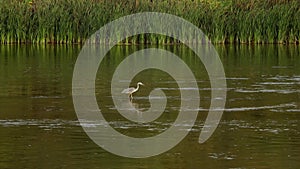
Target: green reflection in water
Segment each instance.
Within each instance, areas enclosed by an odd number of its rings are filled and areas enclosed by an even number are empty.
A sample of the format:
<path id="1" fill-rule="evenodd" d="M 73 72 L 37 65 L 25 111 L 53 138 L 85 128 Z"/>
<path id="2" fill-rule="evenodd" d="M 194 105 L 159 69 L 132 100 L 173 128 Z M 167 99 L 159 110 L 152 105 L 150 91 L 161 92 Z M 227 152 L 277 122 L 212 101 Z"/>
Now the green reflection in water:
<path id="1" fill-rule="evenodd" d="M 5 45 L 0 47 L 0 168 L 168 168 L 297 168 L 300 164 L 300 130 L 299 126 L 300 114 L 300 49 L 296 46 L 216 46 L 224 66 L 227 78 L 228 88 L 228 97 L 225 111 L 221 123 L 213 136 L 206 143 L 199 145 L 197 140 L 210 103 L 210 87 L 207 76 L 202 64 L 192 52 L 183 46 L 115 46 L 101 64 L 98 73 L 96 82 L 96 94 L 99 106 L 110 123 L 116 130 L 130 136 L 139 137 L 151 136 L 165 131 L 176 118 L 180 105 L 178 86 L 170 76 L 158 70 L 149 70 L 139 73 L 132 82 L 132 86 L 138 81 L 142 81 L 148 85 L 135 95 L 135 102 L 143 111 L 149 107 L 147 96 L 152 89 L 156 87 L 163 88 L 168 98 L 168 104 L 165 112 L 159 119 L 149 124 L 140 124 L 132 123 L 117 113 L 110 96 L 110 81 L 114 70 L 124 58 L 135 51 L 150 47 L 159 47 L 170 51 L 178 55 L 188 64 L 198 80 L 198 84 L 200 88 L 201 104 L 199 111 L 199 117 L 192 131 L 181 143 L 171 150 L 159 156 L 138 160 L 119 157 L 111 154 L 98 147 L 88 138 L 79 125 L 72 105 L 71 84 L 73 67 L 80 50 L 80 46 L 21 46 Z"/>

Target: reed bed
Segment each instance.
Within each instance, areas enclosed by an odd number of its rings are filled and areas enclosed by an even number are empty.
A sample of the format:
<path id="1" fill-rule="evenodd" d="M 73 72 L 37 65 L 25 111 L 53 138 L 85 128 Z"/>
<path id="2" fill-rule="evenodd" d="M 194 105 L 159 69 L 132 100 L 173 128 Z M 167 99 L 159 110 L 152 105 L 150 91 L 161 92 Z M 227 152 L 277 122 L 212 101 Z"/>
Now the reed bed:
<path id="1" fill-rule="evenodd" d="M 214 43 L 270 43 L 299 44 L 300 32 L 300 0 L 193 0 L 184 0 L 180 1 L 170 0 L 100 0 L 0 0 L 0 44 L 15 43 L 44 43 L 67 44 L 82 43 L 91 35 L 102 26 L 113 20 L 129 14 L 146 11 L 151 11 L 169 13 L 182 17 L 199 27 L 209 38 Z M 180 43 L 172 38 L 160 35 L 143 34 L 126 39 L 119 43 L 134 44 L 150 43 L 153 44 L 167 44 Z"/>

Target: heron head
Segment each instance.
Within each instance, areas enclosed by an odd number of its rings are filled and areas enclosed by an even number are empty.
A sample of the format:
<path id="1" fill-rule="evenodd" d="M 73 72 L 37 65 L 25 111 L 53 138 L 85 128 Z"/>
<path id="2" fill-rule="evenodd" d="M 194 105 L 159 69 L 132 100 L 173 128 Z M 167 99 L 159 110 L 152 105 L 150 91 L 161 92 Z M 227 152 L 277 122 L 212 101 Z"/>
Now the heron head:
<path id="1" fill-rule="evenodd" d="M 143 86 L 145 85 L 141 82 L 138 82 L 137 85 L 143 85 Z"/>

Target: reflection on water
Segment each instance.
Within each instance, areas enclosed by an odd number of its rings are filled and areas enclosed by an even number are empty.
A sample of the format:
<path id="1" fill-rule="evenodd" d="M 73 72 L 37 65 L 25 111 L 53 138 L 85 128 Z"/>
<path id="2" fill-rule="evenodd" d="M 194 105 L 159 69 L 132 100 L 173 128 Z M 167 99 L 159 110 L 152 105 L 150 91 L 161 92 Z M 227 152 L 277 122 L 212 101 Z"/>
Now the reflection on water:
<path id="1" fill-rule="evenodd" d="M 161 155 L 145 159 L 131 159 L 119 157 L 106 152 L 91 141 L 83 131 L 77 120 L 72 103 L 71 88 L 72 70 L 81 47 L 75 46 L 16 46 L 9 45 L 0 47 L 0 168 L 169 168 L 298 168 L 300 156 L 300 87 L 300 49 L 296 46 L 216 46 L 224 65 L 228 87 L 228 97 L 221 123 L 211 138 L 203 144 L 198 144 L 198 138 L 210 105 L 210 85 L 204 67 L 191 51 L 182 46 L 159 46 L 177 54 L 189 65 L 196 77 L 201 99 L 198 118 L 189 135 L 173 149 Z M 119 63 L 127 56 L 135 51 L 143 48 L 143 46 L 118 46 L 113 49 L 103 61 L 100 66 L 96 80 L 96 93 L 98 104 L 109 124 L 118 131 L 126 135 L 136 137 L 147 137 L 156 135 L 168 129 L 176 118 L 180 109 L 180 92 L 176 83 L 169 75 L 158 70 L 151 70 L 143 71 L 134 78 L 131 84 L 135 85 L 137 81 L 143 81 L 147 87 L 141 88 L 139 92 L 135 94 L 132 105 L 142 111 L 147 111 L 150 105 L 148 95 L 154 89 L 161 89 L 166 94 L 167 104 L 165 112 L 154 121 L 147 123 L 136 123 L 129 121 L 119 114 L 113 103 L 110 93 L 110 83 L 113 72 Z M 106 124 L 87 122 L 88 128 Z M 198 91 L 198 89 L 186 88 L 182 90 Z M 185 125 L 191 125 L 187 121 Z"/>

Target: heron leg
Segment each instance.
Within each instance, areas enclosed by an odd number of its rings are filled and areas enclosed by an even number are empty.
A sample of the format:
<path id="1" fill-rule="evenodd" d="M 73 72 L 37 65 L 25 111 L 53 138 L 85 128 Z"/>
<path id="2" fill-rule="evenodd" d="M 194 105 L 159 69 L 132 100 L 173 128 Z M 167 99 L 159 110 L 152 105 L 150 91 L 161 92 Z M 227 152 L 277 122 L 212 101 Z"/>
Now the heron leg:
<path id="1" fill-rule="evenodd" d="M 132 94 L 130 94 L 130 100 L 134 99 L 133 98 Z"/>

